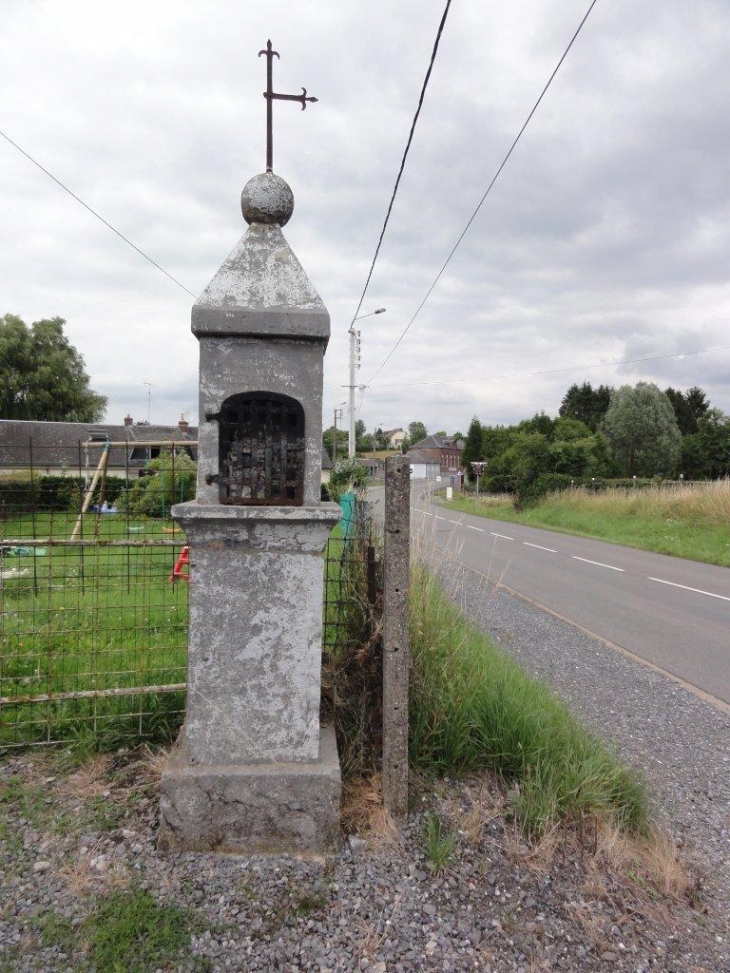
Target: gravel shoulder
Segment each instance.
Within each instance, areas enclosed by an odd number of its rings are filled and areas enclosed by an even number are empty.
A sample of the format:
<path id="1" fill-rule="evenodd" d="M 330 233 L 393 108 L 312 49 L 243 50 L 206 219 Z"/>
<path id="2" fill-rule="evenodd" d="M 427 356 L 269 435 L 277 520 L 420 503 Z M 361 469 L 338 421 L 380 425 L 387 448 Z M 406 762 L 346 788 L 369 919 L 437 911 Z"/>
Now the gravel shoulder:
<path id="1" fill-rule="evenodd" d="M 95 916 L 108 898 L 150 893 L 161 907 L 173 907 L 185 915 L 186 933 L 175 947 L 139 969 L 216 973 L 226 971 L 354 971 L 393 973 L 477 971 L 527 973 L 546 970 L 718 973 L 730 971 L 727 918 L 730 849 L 728 764 L 730 719 L 677 685 L 506 592 L 487 589 L 476 575 L 460 577 L 456 596 L 465 612 L 529 670 L 554 686 L 586 724 L 607 739 L 649 779 L 657 794 L 658 812 L 681 838 L 691 871 L 699 867 L 700 882 L 679 900 L 666 896 L 638 876 L 630 881 L 606 843 L 556 834 L 537 848 L 524 845 L 509 822 L 509 796 L 491 780 L 414 782 L 412 822 L 397 839 L 386 828 L 367 841 L 352 837 L 327 861 L 304 861 L 287 857 L 170 856 L 156 853 L 157 777 L 164 754 L 135 751 L 94 758 L 74 767 L 61 753 L 25 753 L 0 757 L 0 973 L 68 973 L 114 970 L 98 964 Z M 425 836 L 435 814 L 443 827 L 439 842 Z M 445 855 L 443 870 L 434 870 L 435 851 Z"/>

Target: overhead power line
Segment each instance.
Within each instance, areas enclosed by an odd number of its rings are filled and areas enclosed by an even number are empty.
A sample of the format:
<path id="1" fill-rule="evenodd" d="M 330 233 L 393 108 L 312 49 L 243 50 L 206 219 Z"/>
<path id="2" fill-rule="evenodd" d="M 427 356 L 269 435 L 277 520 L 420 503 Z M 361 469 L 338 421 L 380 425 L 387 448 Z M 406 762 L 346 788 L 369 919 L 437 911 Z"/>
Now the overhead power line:
<path id="1" fill-rule="evenodd" d="M 437 284 L 453 257 L 512 154 L 557 74 L 598 0 L 592 0 L 588 9 L 574 33 L 571 39 L 535 103 L 488 186 L 457 240 L 407 325 L 384 360 L 373 374 L 367 384 L 369 385 L 385 366 L 392 356 L 408 332 L 431 295 Z"/>
<path id="2" fill-rule="evenodd" d="M 360 311 L 370 283 L 393 207 L 403 172 L 425 96 L 441 38 L 451 3 L 451 0 L 447 0 L 438 29 L 429 64 L 420 93 L 416 112 L 413 118 L 407 142 L 379 238 L 363 290 L 353 317 L 353 324 Z"/>
<path id="3" fill-rule="evenodd" d="M 0 129 L 0 135 L 25 157 L 89 212 L 170 280 L 195 299 L 197 296 L 147 254 L 105 219 L 82 199 L 35 159 L 4 132 Z"/>
<path id="4" fill-rule="evenodd" d="M 687 352 L 679 352 L 672 354 L 629 359 L 611 360 L 603 363 L 575 365 L 557 368 L 528 371 L 520 371 L 479 376 L 472 379 L 462 378 L 458 380 L 429 381 L 408 383 L 380 384 L 371 387 L 377 389 L 450 385 L 463 385 L 469 381 L 480 382 L 492 381 L 496 379 L 533 376 L 578 371 L 591 370 L 618 365 L 652 362 L 673 359 L 679 359 L 712 352 L 730 350 L 730 346 L 713 346 L 708 348 Z"/>

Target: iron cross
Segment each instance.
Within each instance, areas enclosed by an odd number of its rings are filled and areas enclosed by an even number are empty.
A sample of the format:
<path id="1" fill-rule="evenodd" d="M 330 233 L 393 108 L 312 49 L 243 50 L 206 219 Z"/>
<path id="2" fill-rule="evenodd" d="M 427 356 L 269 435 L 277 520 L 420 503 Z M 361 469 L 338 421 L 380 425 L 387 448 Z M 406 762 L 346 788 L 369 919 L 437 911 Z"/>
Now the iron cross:
<path id="1" fill-rule="evenodd" d="M 273 50 L 270 38 L 265 49 L 259 52 L 259 57 L 263 55 L 267 56 L 267 90 L 262 94 L 267 102 L 267 149 L 266 168 L 267 172 L 273 172 L 273 100 L 294 101 L 300 103 L 304 111 L 307 102 L 318 102 L 316 97 L 307 97 L 306 88 L 302 88 L 302 95 L 295 95 L 281 94 L 273 91 L 273 56 L 279 57 L 279 53 Z"/>

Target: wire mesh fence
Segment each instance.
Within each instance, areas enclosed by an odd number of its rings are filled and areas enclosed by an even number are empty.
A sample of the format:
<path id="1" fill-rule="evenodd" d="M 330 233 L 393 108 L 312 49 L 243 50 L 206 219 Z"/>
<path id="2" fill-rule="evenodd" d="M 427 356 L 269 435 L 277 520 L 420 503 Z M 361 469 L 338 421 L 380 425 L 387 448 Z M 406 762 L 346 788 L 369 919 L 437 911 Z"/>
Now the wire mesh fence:
<path id="1" fill-rule="evenodd" d="M 145 475 L 114 478 L 110 473 L 94 479 L 100 460 L 57 475 L 45 474 L 36 449 L 33 468 L 0 477 L 0 750 L 88 739 L 95 747 L 112 747 L 143 739 L 173 739 L 184 717 L 187 650 L 188 592 L 185 536 L 170 518 L 170 506 L 194 495 L 194 465 L 188 454 L 172 443 L 144 468 Z M 360 571 L 367 591 L 367 556 L 363 570 L 363 539 L 367 533 L 367 506 L 359 505 L 357 531 L 350 537 L 333 536 L 325 552 L 324 653 L 355 637 L 369 618 L 356 579 Z"/>
<path id="2" fill-rule="evenodd" d="M 0 479 L 0 748 L 40 745 L 87 736 L 111 745 L 130 736 L 151 737 L 170 733 L 184 711 L 187 628 L 187 584 L 171 578 L 186 539 L 169 518 L 171 504 L 188 498 L 194 488 L 194 462 L 177 444 L 146 445 L 139 476 L 133 466 L 140 447 L 133 443 L 118 450 L 117 468 L 127 466 L 123 477 L 107 473 L 111 447 L 99 442 L 90 462 L 88 444 L 81 444 L 62 458 L 65 468 L 58 472 L 58 449 L 48 452 L 24 443 L 14 471 Z M 79 461 L 74 469 L 69 462 L 75 451 Z M 150 463 L 150 449 L 158 453 Z"/>
<path id="3" fill-rule="evenodd" d="M 324 722 L 333 722 L 337 733 L 343 777 L 352 779 L 373 770 L 378 762 L 382 741 L 382 592 L 383 576 L 382 546 L 373 527 L 372 505 L 357 498 L 351 505 L 345 505 L 345 514 L 339 531 L 330 539 L 325 554 L 325 587 L 322 689 L 322 714 Z"/>

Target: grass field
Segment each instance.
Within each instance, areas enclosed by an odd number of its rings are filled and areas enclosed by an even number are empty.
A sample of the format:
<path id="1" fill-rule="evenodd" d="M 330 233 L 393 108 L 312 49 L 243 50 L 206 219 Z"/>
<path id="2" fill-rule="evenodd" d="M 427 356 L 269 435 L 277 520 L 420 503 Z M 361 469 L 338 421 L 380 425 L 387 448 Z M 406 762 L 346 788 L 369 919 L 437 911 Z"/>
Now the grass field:
<path id="1" fill-rule="evenodd" d="M 470 497 L 460 496 L 449 502 L 449 507 L 467 513 L 595 538 L 656 552 L 730 567 L 730 481 L 718 481 L 713 483 L 640 489 L 609 489 L 595 493 L 581 489 L 563 491 L 549 495 L 537 506 L 518 513 L 510 500 L 492 496 L 483 497 L 477 501 Z"/>
<path id="2" fill-rule="evenodd" d="M 67 545 L 76 523 L 76 514 L 30 514 L 0 524 L 0 748 L 71 740 L 98 751 L 141 739 L 173 740 L 184 716 L 185 694 L 178 688 L 186 682 L 188 614 L 188 585 L 183 581 L 170 582 L 170 576 L 185 539 L 170 521 L 141 518 L 129 521 L 122 515 L 85 517 L 80 544 Z M 352 647 L 365 621 L 350 577 L 342 573 L 344 542 L 336 527 L 326 560 L 324 648 Z"/>
<path id="3" fill-rule="evenodd" d="M 185 682 L 187 633 L 187 583 L 168 581 L 185 537 L 170 533 L 173 525 L 156 520 L 127 521 L 121 516 L 86 517 L 81 545 L 56 544 L 70 540 L 77 516 L 53 513 L 2 522 L 2 586 L 0 590 L 0 697 L 4 702 L 0 715 L 0 745 L 36 743 L 88 736 L 107 740 L 109 746 L 132 730 L 141 736 L 168 737 L 176 731 L 185 704 L 182 692 L 133 693 L 139 687 L 180 685 Z"/>

